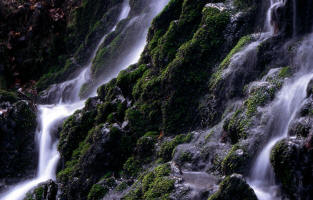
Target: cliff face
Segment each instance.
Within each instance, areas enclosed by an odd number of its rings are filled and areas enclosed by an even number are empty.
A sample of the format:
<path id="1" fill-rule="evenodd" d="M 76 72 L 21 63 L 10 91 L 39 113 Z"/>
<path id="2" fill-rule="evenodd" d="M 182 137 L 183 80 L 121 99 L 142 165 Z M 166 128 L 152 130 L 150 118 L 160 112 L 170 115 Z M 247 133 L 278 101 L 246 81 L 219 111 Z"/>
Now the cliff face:
<path id="1" fill-rule="evenodd" d="M 58 147 L 61 157 L 56 183 L 50 182 L 44 183 L 28 194 L 27 199 L 55 199 L 57 186 L 59 199 L 211 199 L 259 199 L 260 195 L 252 183 L 254 175 L 252 169 L 260 152 L 279 130 L 279 115 L 289 115 L 275 106 L 283 89 L 294 84 L 305 66 L 307 75 L 312 73 L 310 49 L 313 45 L 310 34 L 313 26 L 311 1 L 294 1 L 288 0 L 274 6 L 267 1 L 221 0 L 170 0 L 161 13 L 154 18 L 151 25 L 148 17 L 154 5 L 151 1 L 129 0 L 130 14 L 114 28 L 122 8 L 123 1 L 84 0 L 64 2 L 34 2 L 12 5 L 5 2 L 0 3 L 0 20 L 4 19 L 8 22 L 1 24 L 0 57 L 3 63 L 0 67 L 0 83 L 2 88 L 7 88 L 19 82 L 23 85 L 34 79 L 28 92 L 45 90 L 36 98 L 43 102 L 53 102 L 52 85 L 73 78 L 88 62 L 96 45 L 104 34 L 108 33 L 91 64 L 91 79 L 81 88 L 80 97 L 87 97 L 92 93 L 92 89 L 116 70 L 113 66 L 123 65 L 123 58 L 128 56 L 129 50 L 136 51 L 138 33 L 144 34 L 144 27 L 150 26 L 145 47 L 138 62 L 121 71 L 119 75 L 98 88 L 96 97 L 88 98 L 83 109 L 77 111 L 65 121 L 58 131 L 59 142 Z M 292 107 L 297 107 L 289 120 L 287 128 L 288 136 L 277 141 L 271 151 L 270 162 L 277 188 L 271 198 L 311 199 L 313 182 L 312 165 L 312 80 L 305 88 L 306 96 L 299 104 L 285 107 L 287 111 Z M 24 139 L 16 133 L 21 129 L 17 127 L 10 130 L 18 140 L 34 145 L 28 136 Z M 3 142 L 16 145 L 7 130 Z M 34 132 L 34 121 L 27 125 L 26 133 Z M 0 112 L 0 120 L 7 120 Z M 26 113 L 33 115 L 34 109 Z M 19 108 L 15 100 L 13 105 Z"/>
<path id="2" fill-rule="evenodd" d="M 246 36 L 254 30 L 255 25 L 254 18 L 258 13 L 257 4 L 251 3 L 232 8 L 226 4 L 207 1 L 182 1 L 178 0 L 169 2 L 165 9 L 154 19 L 148 34 L 148 42 L 139 62 L 119 74 L 117 78 L 98 89 L 98 96 L 88 100 L 84 109 L 76 113 L 66 121 L 60 135 L 59 149 L 65 164 L 64 168 L 58 175 L 63 187 L 63 198 L 69 199 L 82 198 L 86 197 L 89 192 L 90 199 L 99 198 L 94 195 L 116 195 L 131 199 L 170 198 L 170 193 L 175 191 L 175 183 L 169 164 L 162 164 L 171 161 L 173 152 L 177 145 L 192 141 L 193 133 L 187 135 L 181 134 L 200 126 L 211 126 L 219 120 L 226 105 L 225 95 L 231 95 L 231 98 L 243 96 L 242 90 L 244 85 L 257 77 L 258 74 L 246 75 L 246 80 L 237 86 L 240 92 L 231 94 L 227 91 L 223 92 L 219 90 L 215 93 L 216 87 L 209 84 L 224 84 L 224 80 L 220 80 L 216 75 L 220 69 L 219 65 L 239 40 L 243 36 L 236 48 L 236 52 L 253 39 L 252 36 Z M 148 168 L 162 163 L 151 173 Z M 122 192 L 131 185 L 132 189 L 126 194 Z M 183 153 L 187 160 L 191 159 L 191 155 Z M 143 169 L 148 171 L 140 174 Z M 98 65 L 96 59 L 93 65 Z M 216 95 L 214 97 L 205 94 Z"/>

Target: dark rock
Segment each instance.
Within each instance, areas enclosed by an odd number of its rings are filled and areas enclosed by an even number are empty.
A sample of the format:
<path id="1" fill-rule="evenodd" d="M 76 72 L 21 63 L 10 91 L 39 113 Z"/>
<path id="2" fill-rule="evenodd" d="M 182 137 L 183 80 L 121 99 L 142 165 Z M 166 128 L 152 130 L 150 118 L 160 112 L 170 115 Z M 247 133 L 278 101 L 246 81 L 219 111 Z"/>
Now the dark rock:
<path id="1" fill-rule="evenodd" d="M 313 79 L 311 80 L 310 80 L 309 84 L 308 84 L 306 92 L 307 92 L 307 97 L 311 96 L 313 93 Z"/>
<path id="2" fill-rule="evenodd" d="M 289 128 L 289 132 L 287 133 L 291 136 L 306 137 L 307 137 L 310 132 L 310 131 L 312 127 L 312 121 L 311 119 L 307 117 L 303 117 L 293 121 L 290 126 Z"/>
<path id="3" fill-rule="evenodd" d="M 23 199 L 26 200 L 55 200 L 57 199 L 57 195 L 58 187 L 56 183 L 54 181 L 50 180 L 43 183 L 39 184 L 36 188 L 27 193 L 25 198 Z"/>
<path id="4" fill-rule="evenodd" d="M 257 198 L 254 192 L 246 182 L 242 176 L 238 174 L 234 174 L 232 175 L 227 177 L 221 182 L 219 190 L 211 196 L 208 200 L 257 200 Z"/>
<path id="5" fill-rule="evenodd" d="M 276 177 L 282 185 L 282 188 L 289 199 L 302 199 L 304 200 L 313 198 L 313 164 L 312 135 L 311 133 L 305 141 L 298 139 L 285 139 L 281 141 L 276 144 L 272 151 L 271 158 L 271 162 L 275 172 Z"/>
<path id="6" fill-rule="evenodd" d="M 0 180 L 4 180 L 4 182 L 13 182 L 18 179 L 23 178 L 34 175 L 37 163 L 37 154 L 35 142 L 36 116 L 36 110 L 32 103 L 28 101 L 22 100 L 18 100 L 16 96 L 13 99 L 12 95 L 8 100 L 8 95 L 6 98 L 0 93 L 0 164 L 1 168 L 0 173 Z M 6 99 L 7 101 L 3 100 Z"/>

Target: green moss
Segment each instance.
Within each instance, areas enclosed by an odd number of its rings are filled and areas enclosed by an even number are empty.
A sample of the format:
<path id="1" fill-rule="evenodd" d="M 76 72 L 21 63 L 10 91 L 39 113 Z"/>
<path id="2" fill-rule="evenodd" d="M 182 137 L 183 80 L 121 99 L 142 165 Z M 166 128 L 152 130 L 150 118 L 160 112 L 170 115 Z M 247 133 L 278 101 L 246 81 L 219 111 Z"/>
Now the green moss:
<path id="1" fill-rule="evenodd" d="M 222 33 L 229 21 L 229 14 L 226 12 L 221 12 L 217 9 L 211 8 L 205 8 L 202 13 L 203 15 L 200 28 L 198 29 L 191 40 L 181 46 L 178 51 L 175 58 L 162 73 L 162 76 L 165 81 L 170 87 L 168 88 L 175 88 L 174 92 L 172 92 L 168 98 L 167 96 L 167 101 L 162 104 L 163 124 L 165 132 L 174 132 L 179 127 L 183 127 L 190 123 L 194 117 L 193 115 L 198 103 L 194 95 L 200 94 L 205 88 L 203 87 L 210 76 L 209 72 L 212 65 L 218 60 L 218 56 L 212 56 L 218 47 L 224 43 Z"/>
<path id="2" fill-rule="evenodd" d="M 130 177 L 136 177 L 138 173 L 141 169 L 140 164 L 140 162 L 133 157 L 131 157 L 124 163 L 123 168 L 123 170 L 124 174 Z"/>
<path id="3" fill-rule="evenodd" d="M 257 111 L 257 107 L 264 104 L 266 100 L 267 94 L 261 90 L 257 90 L 259 91 L 254 92 L 247 100 L 245 103 L 247 107 L 247 115 L 249 116 L 251 116 Z"/>
<path id="4" fill-rule="evenodd" d="M 150 132 L 146 132 L 144 136 L 147 137 L 156 137 L 160 135 L 160 133 L 156 131 L 148 131 Z"/>
<path id="5" fill-rule="evenodd" d="M 281 83 L 279 80 L 275 79 L 271 80 L 268 81 L 270 81 L 270 85 L 268 86 L 262 86 L 255 89 L 250 93 L 248 98 L 244 103 L 247 109 L 246 111 L 246 115 L 249 117 L 251 117 L 256 113 L 257 109 L 257 107 L 266 105 L 265 104 L 265 103 L 273 99 L 275 96 L 276 91 L 281 87 Z"/>
<path id="6" fill-rule="evenodd" d="M 85 139 L 81 142 L 79 144 L 78 148 L 74 149 L 72 152 L 71 158 L 65 163 L 65 168 L 58 173 L 57 176 L 58 180 L 62 181 L 63 182 L 68 182 L 73 176 L 73 175 L 78 168 L 78 165 L 79 161 L 82 157 L 89 149 L 91 145 L 90 144 L 88 141 L 89 140 L 89 136 L 90 138 L 95 130 L 96 131 L 95 127 L 94 129 L 89 130 L 88 134 Z"/>
<path id="7" fill-rule="evenodd" d="M 44 188 L 42 187 L 38 187 L 40 188 L 36 188 L 34 192 L 35 193 L 36 199 L 41 199 L 43 196 L 44 192 Z"/>
<path id="8" fill-rule="evenodd" d="M 179 18 L 177 14 L 175 14 L 178 19 L 170 22 L 165 34 L 163 29 L 159 29 L 155 32 L 154 37 L 149 46 L 150 48 L 154 65 L 157 65 L 161 67 L 165 66 L 171 61 L 175 58 L 176 53 L 179 47 L 185 42 L 192 38 L 192 36 L 197 29 L 202 16 L 201 15 L 201 11 L 206 2 L 204 1 L 199 1 L 195 3 L 189 0 L 179 1 L 171 1 L 169 5 L 169 9 L 174 3 L 177 7 L 176 6 L 175 11 L 181 8 L 181 12 Z M 157 46 L 154 44 L 157 43 Z"/>
<path id="9" fill-rule="evenodd" d="M 170 193 L 174 188 L 174 186 L 175 180 L 163 177 L 159 177 L 161 178 L 157 178 L 150 187 L 148 191 L 144 193 L 144 199 L 154 199 L 158 198 L 160 199 L 164 199 L 164 200 L 169 198 Z"/>
<path id="10" fill-rule="evenodd" d="M 155 140 L 155 138 L 150 136 L 143 136 L 137 140 L 136 149 L 137 155 L 142 159 L 146 159 L 153 154 L 154 150 Z"/>
<path id="11" fill-rule="evenodd" d="M 187 143 L 191 141 L 192 137 L 193 136 L 189 133 L 188 135 L 179 135 L 177 136 L 173 139 L 169 141 L 165 141 L 164 144 L 163 142 L 158 153 L 158 157 L 162 158 L 164 162 L 166 162 L 172 159 L 172 155 L 175 148 L 180 144 Z"/>
<path id="12" fill-rule="evenodd" d="M 93 111 L 87 111 L 85 112 L 81 111 L 77 111 L 70 117 L 64 122 L 62 130 L 60 134 L 60 140 L 58 146 L 58 150 L 60 151 L 61 155 L 66 161 L 70 159 L 72 155 L 74 150 L 78 148 L 81 142 L 85 140 L 93 126 L 94 121 L 96 114 L 95 110 L 91 110 Z"/>
<path id="13" fill-rule="evenodd" d="M 237 143 L 239 139 L 248 137 L 246 131 L 249 126 L 250 126 L 251 120 L 250 118 L 247 118 L 242 109 L 237 109 L 230 119 L 228 119 L 224 122 L 223 129 L 227 132 L 228 136 L 230 139 L 232 144 L 233 144 Z"/>
<path id="14" fill-rule="evenodd" d="M 117 86 L 119 86 L 125 94 L 130 94 L 131 90 L 132 92 L 133 87 L 138 79 L 140 78 L 147 69 L 146 65 L 142 64 L 137 68 L 133 70 L 131 70 L 132 68 L 132 66 L 130 66 L 128 70 L 125 70 L 121 71 L 118 76 L 117 79 Z M 131 71 L 129 71 L 130 68 Z"/>
<path id="15" fill-rule="evenodd" d="M 158 16 L 156 16 L 152 23 L 152 25 L 149 30 L 148 36 L 148 40 L 149 40 L 148 46 L 150 50 L 153 50 L 158 44 L 159 39 L 162 37 L 168 28 L 171 21 L 178 19 L 181 13 L 182 5 L 184 0 L 170 0 L 169 2 L 163 10 Z"/>
<path id="16" fill-rule="evenodd" d="M 116 191 L 120 192 L 124 191 L 128 188 L 128 184 L 125 182 L 120 183 L 116 188 Z"/>
<path id="17" fill-rule="evenodd" d="M 246 169 L 247 160 L 249 157 L 245 149 L 246 148 L 243 148 L 238 145 L 233 145 L 232 149 L 230 151 L 224 159 L 221 164 L 223 173 L 226 175 L 230 175 L 234 173 L 238 173 L 242 174 L 245 173 Z"/>
<path id="18" fill-rule="evenodd" d="M 47 88 L 51 85 L 55 83 L 59 83 L 65 80 L 73 71 L 77 69 L 77 65 L 73 63 L 73 60 L 71 59 L 67 59 L 64 63 L 60 63 L 60 66 L 56 66 L 49 71 L 49 72 L 45 74 L 38 80 L 36 84 L 36 88 L 40 91 L 41 91 Z"/>
<path id="19" fill-rule="evenodd" d="M 251 35 L 246 35 L 248 36 L 244 36 L 240 39 L 236 45 L 230 52 L 222 62 L 221 61 L 220 68 L 223 69 L 229 65 L 230 63 L 231 58 L 237 53 L 243 49 L 246 45 L 250 43 L 253 38 Z"/>
<path id="20" fill-rule="evenodd" d="M 213 74 L 211 79 L 210 80 L 210 88 L 215 88 L 217 84 L 222 78 L 222 73 L 225 68 L 230 64 L 231 59 L 234 55 L 242 50 L 246 45 L 250 43 L 253 38 L 251 35 L 247 35 L 242 37 L 235 46 L 224 59 L 219 66 L 218 70 Z"/>
<path id="21" fill-rule="evenodd" d="M 187 151 L 188 152 L 183 152 L 178 156 L 177 161 L 179 164 L 179 165 L 183 165 L 184 163 L 189 162 L 192 160 L 192 155 L 191 153 Z"/>
<path id="22" fill-rule="evenodd" d="M 97 114 L 95 119 L 97 123 L 101 123 L 105 122 L 108 117 L 109 114 L 114 111 L 114 106 L 109 102 L 104 102 L 104 103 L 97 105 Z"/>
<path id="23" fill-rule="evenodd" d="M 37 187 L 33 192 L 29 193 L 28 192 L 24 200 L 40 200 L 44 198 L 44 194 L 45 190 L 43 186 L 39 186 L 41 187 Z"/>
<path id="24" fill-rule="evenodd" d="M 287 67 L 283 67 L 279 72 L 278 76 L 281 78 L 285 78 L 291 76 L 291 70 L 289 66 L 285 66 Z"/>
<path id="25" fill-rule="evenodd" d="M 141 99 L 153 98 L 157 98 L 161 93 L 160 89 L 161 79 L 160 77 L 156 77 L 152 74 L 154 74 L 154 72 L 148 69 L 149 70 L 146 70 L 142 77 L 138 80 L 134 87 L 132 92 L 132 96 L 136 99 L 142 98 Z"/>
<path id="26" fill-rule="evenodd" d="M 244 180 L 238 175 L 231 175 L 233 176 L 228 176 L 220 183 L 218 191 L 208 198 L 208 200 L 224 200 L 228 199 L 235 200 L 257 200 L 257 198 L 254 192 Z"/>
<path id="27" fill-rule="evenodd" d="M 128 194 L 127 193 L 123 199 L 127 200 L 144 199 L 150 200 L 155 199 L 168 199 L 171 192 L 174 188 L 174 186 L 175 180 L 169 177 L 169 175 L 171 170 L 169 164 L 164 164 L 155 168 L 154 170 L 147 173 L 143 176 L 140 177 L 138 181 L 134 184 L 134 188 Z"/>
<path id="28" fill-rule="evenodd" d="M 274 146 L 271 152 L 271 158 L 270 156 L 271 163 L 274 169 L 276 177 L 278 177 L 281 182 L 284 189 L 289 190 L 290 188 L 290 191 L 294 190 L 295 185 L 294 178 L 293 180 L 294 173 L 292 169 L 296 164 L 295 164 L 297 155 L 294 155 L 295 152 L 288 146 L 287 140 L 281 140 Z"/>
<path id="29" fill-rule="evenodd" d="M 94 184 L 90 190 L 88 196 L 88 200 L 99 200 L 103 198 L 104 196 L 108 191 L 108 189 L 104 187 L 103 186 L 98 184 Z"/>

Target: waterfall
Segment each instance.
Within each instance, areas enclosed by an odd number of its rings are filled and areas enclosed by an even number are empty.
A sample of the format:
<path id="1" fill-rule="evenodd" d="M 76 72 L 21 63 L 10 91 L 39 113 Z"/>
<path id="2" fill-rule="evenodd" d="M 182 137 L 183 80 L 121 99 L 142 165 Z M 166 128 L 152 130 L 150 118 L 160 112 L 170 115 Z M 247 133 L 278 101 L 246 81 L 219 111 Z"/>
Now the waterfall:
<path id="1" fill-rule="evenodd" d="M 268 121 L 270 121 L 268 135 L 270 135 L 270 139 L 258 156 L 252 168 L 251 176 L 249 182 L 252 187 L 255 191 L 259 199 L 262 200 L 276 199 L 275 194 L 276 187 L 275 182 L 275 178 L 273 170 L 270 163 L 270 154 L 272 149 L 277 142 L 288 136 L 288 128 L 291 122 L 294 118 L 301 107 L 306 97 L 306 89 L 308 84 L 313 77 L 313 72 L 309 73 L 305 70 L 301 69 L 295 77 L 295 78 L 289 81 L 284 85 L 282 89 L 278 94 L 273 103 L 270 107 L 272 119 Z"/>
<path id="2" fill-rule="evenodd" d="M 278 27 L 279 29 L 277 22 L 277 9 L 280 7 L 284 6 L 286 1 L 284 0 L 270 0 L 270 6 L 267 12 L 265 24 L 265 31 L 270 33 L 275 34 L 278 32 Z"/>
<path id="3" fill-rule="evenodd" d="M 307 87 L 310 81 L 313 77 L 313 72 L 311 64 L 313 61 L 313 54 L 311 50 L 313 47 L 313 33 L 303 40 L 302 44 L 298 49 L 294 58 L 294 65 L 296 69 L 299 69 L 297 73 L 293 77 L 286 81 L 281 90 L 277 95 L 268 109 L 271 117 L 267 125 L 266 134 L 269 138 L 267 142 L 256 158 L 256 160 L 252 167 L 250 177 L 247 178 L 250 185 L 254 190 L 259 200 L 272 200 L 281 199 L 277 193 L 278 187 L 275 183 L 275 175 L 270 162 L 270 157 L 271 151 L 277 142 L 287 137 L 288 137 L 288 130 L 290 124 L 296 116 L 303 104 L 307 95 L 306 92 Z M 275 33 L 275 23 L 271 22 L 273 13 L 275 14 L 274 8 L 283 4 L 283 1 L 272 1 L 268 13 L 267 25 L 271 26 L 269 30 L 273 33 Z M 296 33 L 296 8 L 293 8 L 293 32 L 294 36 Z"/>
<path id="4" fill-rule="evenodd" d="M 53 135 L 53 131 L 56 124 L 75 112 L 75 110 L 83 108 L 85 100 L 81 100 L 79 97 L 79 91 L 83 84 L 90 80 L 90 69 L 97 52 L 108 34 L 116 30 L 117 24 L 122 20 L 128 17 L 130 11 L 129 0 L 125 0 L 117 23 L 110 32 L 104 35 L 98 43 L 87 64 L 76 78 L 63 82 L 64 83 L 54 85 L 53 91 L 56 91 L 57 100 L 58 104 L 48 105 L 38 105 L 39 115 L 39 127 L 37 133 L 37 138 L 39 150 L 39 159 L 37 176 L 33 179 L 27 180 L 12 187 L 0 197 L 1 200 L 20 200 L 25 197 L 26 193 L 41 183 L 51 179 L 56 180 L 56 169 L 60 156 L 57 150 L 57 142 Z M 149 20 L 142 34 L 138 34 L 138 41 L 136 46 L 129 49 L 129 57 L 123 62 L 123 66 L 115 66 L 114 73 L 109 75 L 100 83 L 97 86 L 102 84 L 117 76 L 119 71 L 138 61 L 140 55 L 144 47 L 149 26 L 152 20 L 165 6 L 168 2 L 168 0 L 161 0 L 157 2 L 151 1 L 151 7 L 153 8 L 146 17 L 145 20 Z M 64 99 L 64 94 L 69 87 L 71 92 L 66 94 L 67 99 Z"/>

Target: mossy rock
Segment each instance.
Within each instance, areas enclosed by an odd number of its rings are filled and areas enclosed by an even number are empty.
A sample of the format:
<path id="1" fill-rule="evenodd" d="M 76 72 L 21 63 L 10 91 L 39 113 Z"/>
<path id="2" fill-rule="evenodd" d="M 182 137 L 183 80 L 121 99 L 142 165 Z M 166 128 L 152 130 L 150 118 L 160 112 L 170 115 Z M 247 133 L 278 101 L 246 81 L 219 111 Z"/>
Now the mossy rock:
<path id="1" fill-rule="evenodd" d="M 227 155 L 222 162 L 222 170 L 225 175 L 230 175 L 234 173 L 244 174 L 247 170 L 247 165 L 249 157 L 248 153 L 246 152 L 245 148 L 241 147 L 238 145 L 234 145 L 230 151 Z"/>
<path id="2" fill-rule="evenodd" d="M 271 154 L 271 163 L 274 169 L 275 174 L 276 178 L 280 181 L 283 190 L 287 197 L 291 199 L 295 199 L 300 198 L 300 199 L 311 198 L 313 197 L 312 187 L 313 181 L 313 176 L 311 172 L 313 168 L 311 164 L 309 164 L 313 162 L 312 145 L 312 136 L 309 136 L 304 144 L 301 139 L 291 138 L 293 139 L 285 139 L 278 142 L 273 148 Z"/>
<path id="3" fill-rule="evenodd" d="M 101 200 L 105 195 L 108 191 L 108 189 L 103 186 L 98 184 L 94 184 L 90 190 L 90 191 L 87 198 L 89 200 Z"/>
<path id="4" fill-rule="evenodd" d="M 148 157 L 152 155 L 154 151 L 155 147 L 154 147 L 156 142 L 155 138 L 150 136 L 143 136 L 137 140 L 136 148 L 136 152 L 139 157 L 143 159 Z M 148 133 L 144 134 L 147 135 L 147 134 Z"/>
<path id="5" fill-rule="evenodd" d="M 179 135 L 172 139 L 173 140 L 166 141 L 161 144 L 160 149 L 158 152 L 158 157 L 163 159 L 164 162 L 170 161 L 172 159 L 175 148 L 180 144 L 187 143 L 191 141 L 192 137 L 193 136 L 189 133 L 188 135 Z"/>
<path id="6" fill-rule="evenodd" d="M 57 184 L 54 181 L 50 180 L 48 181 L 40 184 L 34 189 L 33 189 L 27 193 L 25 198 L 23 199 L 26 200 L 49 200 L 56 199 L 58 188 Z"/>
<path id="7" fill-rule="evenodd" d="M 140 170 L 141 170 L 140 163 L 141 165 L 140 161 L 133 157 L 131 157 L 124 163 L 123 168 L 123 172 L 126 176 L 131 177 L 136 177 Z"/>
<path id="8" fill-rule="evenodd" d="M 174 187 L 175 180 L 169 177 L 171 169 L 170 168 L 169 164 L 162 164 L 164 165 L 160 165 L 153 170 L 140 177 L 138 181 L 134 184 L 132 190 L 126 194 L 126 195 L 122 198 L 126 200 L 145 199 L 168 199 L 171 192 L 173 191 Z"/>
<path id="9" fill-rule="evenodd" d="M 232 174 L 234 175 L 228 176 L 221 182 L 219 186 L 219 190 L 211 196 L 210 196 L 208 200 L 254 200 L 258 200 L 253 190 L 246 182 L 241 175 L 236 174 Z"/>

